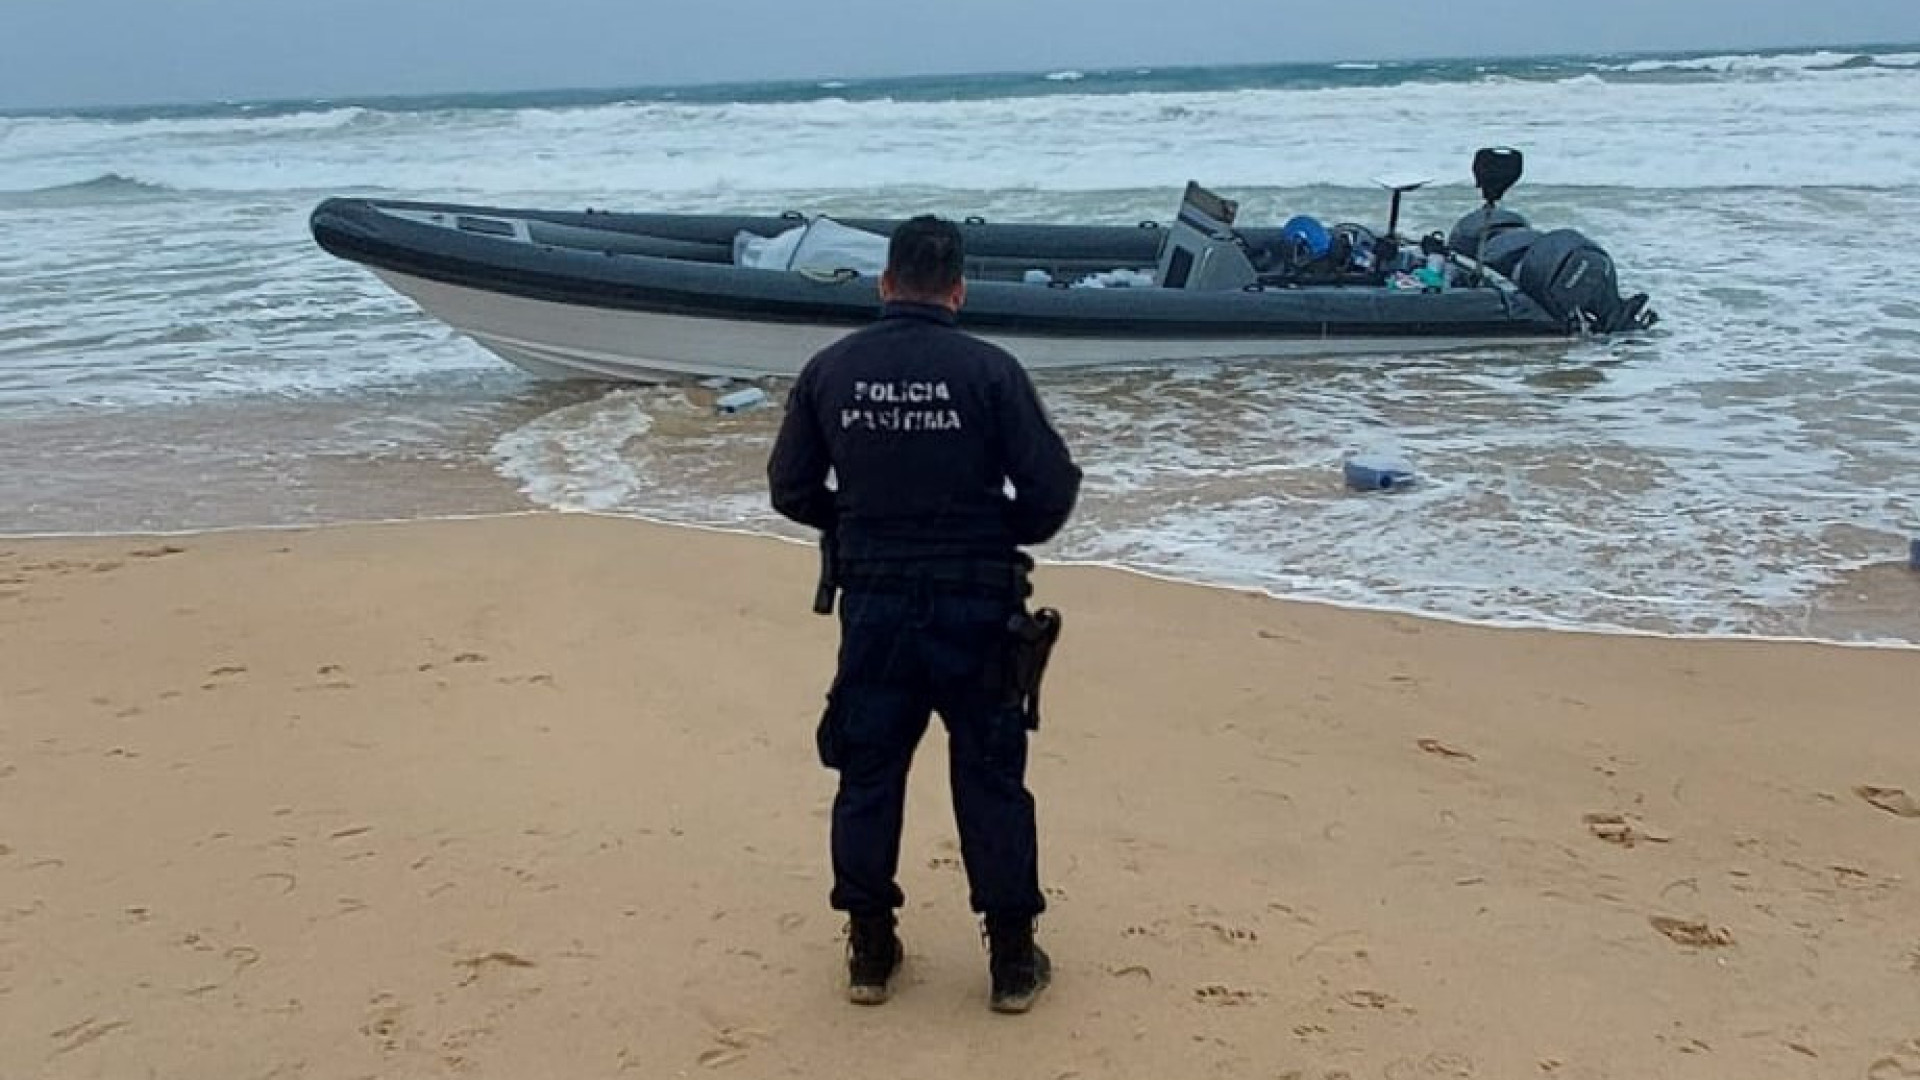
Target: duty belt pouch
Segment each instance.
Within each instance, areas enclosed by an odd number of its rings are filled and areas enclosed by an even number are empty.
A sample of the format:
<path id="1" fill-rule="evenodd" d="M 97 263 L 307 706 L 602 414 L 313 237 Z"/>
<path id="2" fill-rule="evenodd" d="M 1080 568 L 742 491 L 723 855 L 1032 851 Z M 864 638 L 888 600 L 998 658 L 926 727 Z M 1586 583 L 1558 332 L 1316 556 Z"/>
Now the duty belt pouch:
<path id="1" fill-rule="evenodd" d="M 1058 610 L 1044 607 L 1030 613 L 1023 610 L 1011 617 L 1008 624 L 1009 638 L 1006 672 L 1006 691 L 1011 702 L 1021 710 L 1028 730 L 1037 730 L 1040 725 L 1040 695 L 1045 671 L 1062 629 L 1062 619 Z"/>
<path id="2" fill-rule="evenodd" d="M 844 732 L 840 719 L 840 704 L 838 686 L 828 692 L 826 705 L 816 728 L 816 746 L 820 762 L 827 769 L 838 770 L 843 762 Z"/>

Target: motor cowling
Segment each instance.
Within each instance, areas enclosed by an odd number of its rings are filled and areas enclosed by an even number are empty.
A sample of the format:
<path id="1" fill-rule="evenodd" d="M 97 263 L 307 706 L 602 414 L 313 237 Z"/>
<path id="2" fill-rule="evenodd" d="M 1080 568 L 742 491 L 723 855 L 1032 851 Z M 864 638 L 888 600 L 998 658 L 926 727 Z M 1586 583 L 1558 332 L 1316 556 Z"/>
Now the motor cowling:
<path id="1" fill-rule="evenodd" d="M 1515 284 L 1556 318 L 1602 333 L 1637 327 L 1643 298 L 1637 303 L 1621 298 L 1614 262 L 1605 250 L 1577 230 L 1563 229 L 1542 234 L 1527 249 L 1513 277 Z"/>

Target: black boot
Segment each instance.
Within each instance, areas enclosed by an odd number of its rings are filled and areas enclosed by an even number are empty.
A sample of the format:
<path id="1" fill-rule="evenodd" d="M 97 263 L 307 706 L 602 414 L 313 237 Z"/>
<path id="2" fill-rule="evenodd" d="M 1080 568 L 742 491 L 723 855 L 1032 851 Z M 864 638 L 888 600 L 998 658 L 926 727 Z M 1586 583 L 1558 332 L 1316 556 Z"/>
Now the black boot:
<path id="1" fill-rule="evenodd" d="M 987 915 L 986 934 L 990 950 L 991 1008 L 1000 1013 L 1023 1013 L 1029 1010 L 1051 980 L 1051 958 L 1034 942 L 1033 919 L 1029 916 Z"/>
<path id="2" fill-rule="evenodd" d="M 848 999 L 855 1004 L 877 1005 L 886 1001 L 890 995 L 890 981 L 901 965 L 904 950 L 895 932 L 895 917 L 890 913 L 852 916 L 849 930 L 850 946 Z"/>

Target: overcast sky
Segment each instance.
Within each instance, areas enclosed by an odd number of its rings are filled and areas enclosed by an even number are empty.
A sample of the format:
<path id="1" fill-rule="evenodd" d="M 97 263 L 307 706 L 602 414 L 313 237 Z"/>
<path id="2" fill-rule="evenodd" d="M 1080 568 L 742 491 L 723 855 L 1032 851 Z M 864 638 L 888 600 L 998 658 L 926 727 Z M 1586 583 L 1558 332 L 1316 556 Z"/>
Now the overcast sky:
<path id="1" fill-rule="evenodd" d="M 640 85 L 798 77 L 845 77 L 1115 66 L 1653 50 L 1920 41 L 1920 0 L 1088 0 L 828 0 L 811 4 L 772 0 L 0 0 L 0 108 Z"/>

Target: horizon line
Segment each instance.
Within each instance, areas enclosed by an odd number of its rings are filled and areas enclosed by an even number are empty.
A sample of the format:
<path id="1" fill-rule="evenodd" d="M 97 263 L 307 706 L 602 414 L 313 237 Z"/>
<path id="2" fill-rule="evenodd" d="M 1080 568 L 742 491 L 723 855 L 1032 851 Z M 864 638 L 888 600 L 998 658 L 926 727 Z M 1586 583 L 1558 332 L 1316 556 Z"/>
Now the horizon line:
<path id="1" fill-rule="evenodd" d="M 845 82 L 849 88 L 857 84 L 904 83 L 926 80 L 1044 76 L 1062 72 L 1101 73 L 1120 71 L 1166 72 L 1298 67 L 1319 68 L 1350 64 L 1439 64 L 1484 61 L 1564 60 L 1622 58 L 1653 59 L 1720 56 L 1791 55 L 1804 52 L 1920 49 L 1920 41 L 1800 43 L 1751 47 L 1723 46 L 1592 52 L 1527 51 L 1473 55 L 1406 55 L 1348 56 L 1320 59 L 1158 64 L 1065 64 L 1047 68 L 951 70 L 903 74 L 852 75 L 827 73 L 755 79 L 731 79 L 509 87 L 492 89 L 451 89 L 360 92 L 291 96 L 183 99 L 59 105 L 0 106 L 0 118 L 76 116 L 145 110 L 274 107 L 324 104 L 347 106 L 454 98 L 504 98 L 525 95 L 607 94 L 624 92 L 702 90 Z"/>

